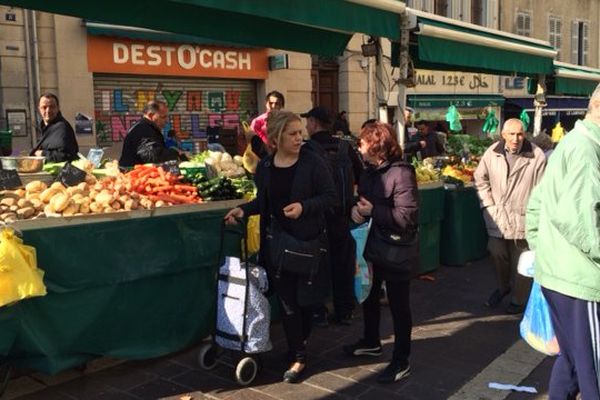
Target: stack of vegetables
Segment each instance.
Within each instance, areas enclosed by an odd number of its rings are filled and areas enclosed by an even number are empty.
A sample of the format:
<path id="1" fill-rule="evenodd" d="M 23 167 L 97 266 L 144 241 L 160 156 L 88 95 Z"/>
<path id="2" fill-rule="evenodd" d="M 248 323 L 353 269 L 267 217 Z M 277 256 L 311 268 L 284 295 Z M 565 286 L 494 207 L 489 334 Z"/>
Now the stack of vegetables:
<path id="1" fill-rule="evenodd" d="M 202 201 L 198 194 L 198 188 L 193 185 L 184 184 L 182 181 L 184 177 L 165 172 L 162 167 L 142 165 L 136 165 L 133 170 L 124 175 L 125 186 L 129 191 L 136 192 L 145 196 L 152 201 L 156 202 L 157 207 L 168 205 L 187 204 L 201 203 Z"/>

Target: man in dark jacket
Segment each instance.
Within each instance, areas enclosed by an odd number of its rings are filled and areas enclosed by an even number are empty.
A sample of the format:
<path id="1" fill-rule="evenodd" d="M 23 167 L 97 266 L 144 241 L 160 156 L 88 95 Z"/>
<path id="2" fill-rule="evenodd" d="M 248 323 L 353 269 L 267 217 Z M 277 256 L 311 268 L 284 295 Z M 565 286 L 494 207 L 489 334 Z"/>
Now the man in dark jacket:
<path id="1" fill-rule="evenodd" d="M 143 118 L 130 128 L 124 141 L 122 152 L 119 162 L 119 166 L 124 167 L 131 167 L 137 164 L 154 163 L 158 163 L 180 159 L 180 153 L 175 149 L 166 147 L 162 129 L 166 126 L 168 119 L 168 109 L 165 102 L 153 100 L 148 102 L 144 108 L 144 114 Z"/>
<path id="2" fill-rule="evenodd" d="M 416 123 L 416 127 L 418 131 L 418 140 L 421 145 L 421 159 L 443 155 L 444 151 L 443 145 L 439 139 L 436 132 L 431 131 L 427 122 L 423 120 L 421 120 Z"/>
<path id="3" fill-rule="evenodd" d="M 326 213 L 327 231 L 331 263 L 333 302 L 335 313 L 335 321 L 340 324 L 348 325 L 351 319 L 354 303 L 355 242 L 350 233 L 349 223 L 350 207 L 353 203 L 354 184 L 358 179 L 362 171 L 362 164 L 350 144 L 338 138 L 332 136 L 330 132 L 331 122 L 328 111 L 322 107 L 316 107 L 301 116 L 307 119 L 306 127 L 311 139 L 305 145 L 322 156 L 332 169 L 338 197 L 336 206 Z M 322 326 L 326 325 L 326 309 L 323 305 L 317 314 L 315 323 Z M 345 150 L 346 154 L 334 155 L 333 158 L 327 153 L 336 152 Z M 345 199 L 339 198 L 344 190 L 349 198 Z M 332 158 L 339 161 L 332 163 Z"/>
<path id="4" fill-rule="evenodd" d="M 42 118 L 40 129 L 42 136 L 29 155 L 44 156 L 48 162 L 57 162 L 70 161 L 78 159 L 78 146 L 73 128 L 60 112 L 58 97 L 52 93 L 44 93 L 39 100 L 39 111 Z"/>

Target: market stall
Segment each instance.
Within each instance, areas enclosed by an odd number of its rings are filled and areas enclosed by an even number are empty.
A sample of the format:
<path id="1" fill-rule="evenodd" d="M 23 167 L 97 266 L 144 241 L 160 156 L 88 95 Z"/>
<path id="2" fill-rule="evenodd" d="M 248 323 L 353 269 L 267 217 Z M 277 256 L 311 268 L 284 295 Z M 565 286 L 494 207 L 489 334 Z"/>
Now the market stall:
<path id="1" fill-rule="evenodd" d="M 0 308 L 0 354 L 16 366 L 35 369 L 47 373 L 55 373 L 101 356 L 135 359 L 156 357 L 176 351 L 196 342 L 209 334 L 214 318 L 215 290 L 215 276 L 221 239 L 219 234 L 224 213 L 241 201 L 229 201 L 82 217 L 43 219 L 16 222 L 15 226 L 22 230 L 24 242 L 37 248 L 39 266 L 44 270 L 48 294 L 43 297 L 27 299 L 10 306 Z M 225 253 L 234 255 L 239 248 L 230 240 Z"/>

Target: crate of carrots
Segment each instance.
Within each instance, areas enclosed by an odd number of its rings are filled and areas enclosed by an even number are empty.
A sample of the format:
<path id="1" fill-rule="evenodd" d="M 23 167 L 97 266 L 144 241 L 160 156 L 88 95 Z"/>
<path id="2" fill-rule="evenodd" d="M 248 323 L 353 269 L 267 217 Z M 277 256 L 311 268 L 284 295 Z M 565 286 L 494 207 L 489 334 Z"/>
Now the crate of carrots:
<path id="1" fill-rule="evenodd" d="M 155 203 L 157 207 L 164 205 L 195 204 L 203 202 L 201 197 L 199 196 L 197 187 L 193 185 L 188 185 L 181 182 L 185 177 L 167 172 L 160 166 L 142 165 L 136 165 L 133 169 L 125 174 L 126 184 L 127 190 L 133 191 L 146 196 Z"/>

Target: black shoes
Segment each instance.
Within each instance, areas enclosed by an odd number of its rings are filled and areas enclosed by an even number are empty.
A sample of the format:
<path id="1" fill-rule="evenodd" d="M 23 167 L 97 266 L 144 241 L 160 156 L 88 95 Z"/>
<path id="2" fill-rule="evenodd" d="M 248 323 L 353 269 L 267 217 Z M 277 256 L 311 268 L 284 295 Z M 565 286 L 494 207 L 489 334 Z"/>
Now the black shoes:
<path id="1" fill-rule="evenodd" d="M 381 344 L 367 343 L 365 339 L 360 339 L 357 343 L 350 345 L 343 346 L 344 353 L 350 356 L 380 356 L 382 353 L 382 348 Z"/>
<path id="2" fill-rule="evenodd" d="M 299 383 L 305 370 L 306 370 L 306 366 L 305 363 L 303 367 L 300 371 L 296 371 L 292 369 L 287 370 L 284 374 L 283 377 L 283 382 L 292 384 Z"/>
<path id="3" fill-rule="evenodd" d="M 502 301 L 504 297 L 510 293 L 510 290 L 503 292 L 497 289 L 491 295 L 485 304 L 486 306 L 492 308 L 496 308 Z"/>
<path id="4" fill-rule="evenodd" d="M 377 382 L 382 383 L 391 383 L 396 382 L 410 375 L 410 366 L 407 361 L 401 362 L 396 360 L 392 360 L 382 373 L 377 377 Z"/>

